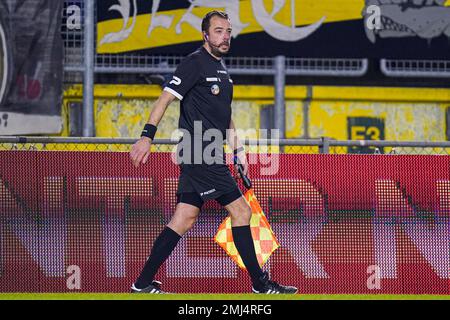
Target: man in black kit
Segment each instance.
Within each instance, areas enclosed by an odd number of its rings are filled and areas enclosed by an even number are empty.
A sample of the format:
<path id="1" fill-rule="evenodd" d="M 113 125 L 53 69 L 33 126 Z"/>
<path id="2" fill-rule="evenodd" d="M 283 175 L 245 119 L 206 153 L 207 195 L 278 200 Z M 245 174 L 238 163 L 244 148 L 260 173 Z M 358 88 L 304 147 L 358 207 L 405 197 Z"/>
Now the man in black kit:
<path id="1" fill-rule="evenodd" d="M 242 167 L 245 175 L 248 171 L 248 165 L 244 149 L 237 138 L 233 121 L 231 119 L 231 106 L 233 91 L 233 84 L 221 59 L 229 50 L 231 37 L 231 25 L 227 13 L 212 11 L 203 18 L 202 25 L 204 44 L 196 51 L 185 58 L 178 67 L 173 77 L 156 102 L 139 140 L 134 144 L 130 153 L 131 160 L 136 167 L 147 162 L 150 152 L 150 146 L 156 132 L 157 126 L 163 116 L 168 105 L 177 97 L 181 102 L 179 127 L 184 133 L 182 142 L 192 146 L 182 150 L 184 160 L 180 164 L 180 174 L 177 193 L 177 203 L 174 215 L 155 241 L 151 253 L 138 278 L 131 288 L 132 293 L 163 293 L 158 282 L 153 279 L 159 268 L 170 255 L 183 235 L 192 228 L 196 221 L 204 201 L 214 199 L 230 213 L 232 224 L 232 234 L 235 245 L 251 277 L 254 293 L 276 294 L 281 293 L 296 293 L 298 288 L 281 285 L 269 279 L 267 272 L 263 272 L 257 260 L 250 228 L 251 209 L 244 198 L 224 160 L 223 137 L 225 137 Z M 222 140 L 216 143 L 221 146 L 211 153 L 213 162 L 203 156 L 207 143 L 200 137 L 200 148 L 194 147 L 195 140 L 209 131 L 220 132 Z"/>

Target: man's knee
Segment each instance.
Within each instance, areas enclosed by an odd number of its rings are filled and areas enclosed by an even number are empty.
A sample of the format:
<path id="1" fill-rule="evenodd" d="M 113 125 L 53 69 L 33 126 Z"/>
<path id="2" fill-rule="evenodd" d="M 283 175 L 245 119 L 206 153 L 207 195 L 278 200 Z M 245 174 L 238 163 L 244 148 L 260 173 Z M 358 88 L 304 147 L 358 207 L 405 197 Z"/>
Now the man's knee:
<path id="1" fill-rule="evenodd" d="M 197 219 L 195 218 L 185 218 L 183 219 L 173 219 L 169 222 L 168 226 L 176 232 L 181 236 L 182 236 L 190 230 L 195 224 Z"/>
<path id="2" fill-rule="evenodd" d="M 238 206 L 234 206 L 236 207 L 230 208 L 230 213 L 232 221 L 233 226 L 237 226 L 248 225 L 250 224 L 250 222 L 252 214 L 250 206 L 249 206 L 245 200 Z"/>
<path id="3" fill-rule="evenodd" d="M 194 226 L 196 222 L 198 217 L 199 209 L 191 208 L 177 207 L 174 215 L 168 225 L 172 229 L 182 236 L 187 232 Z"/>

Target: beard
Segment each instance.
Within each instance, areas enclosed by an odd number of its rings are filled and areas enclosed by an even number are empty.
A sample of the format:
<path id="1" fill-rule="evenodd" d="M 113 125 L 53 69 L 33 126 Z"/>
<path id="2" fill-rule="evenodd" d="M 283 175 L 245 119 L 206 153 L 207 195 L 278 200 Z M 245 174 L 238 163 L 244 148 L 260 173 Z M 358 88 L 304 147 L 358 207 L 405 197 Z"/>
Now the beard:
<path id="1" fill-rule="evenodd" d="M 229 44 L 227 43 L 222 43 L 221 45 L 217 46 L 211 44 L 211 42 L 208 42 L 210 49 L 211 47 L 211 52 L 214 56 L 218 57 L 222 57 L 226 55 L 228 52 L 230 48 Z M 223 44 L 227 44 L 227 45 L 226 49 L 220 49 L 220 48 Z"/>

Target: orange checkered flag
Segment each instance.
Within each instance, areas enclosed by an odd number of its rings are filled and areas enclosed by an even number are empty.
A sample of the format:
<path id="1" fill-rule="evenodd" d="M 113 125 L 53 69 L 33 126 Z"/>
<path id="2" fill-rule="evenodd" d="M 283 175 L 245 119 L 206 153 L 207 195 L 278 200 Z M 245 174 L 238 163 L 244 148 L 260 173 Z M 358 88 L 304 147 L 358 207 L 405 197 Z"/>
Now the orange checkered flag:
<path id="1" fill-rule="evenodd" d="M 251 187 L 251 183 L 246 176 L 243 175 L 241 167 L 239 165 L 239 172 L 244 181 L 244 185 L 248 188 L 244 196 L 252 211 L 250 226 L 256 253 L 259 264 L 261 268 L 271 255 L 280 245 L 274 234 L 268 221 Z M 229 215 L 220 225 L 214 239 L 236 263 L 241 269 L 245 270 L 246 268 L 237 250 L 233 241 L 231 221 L 231 217 Z"/>

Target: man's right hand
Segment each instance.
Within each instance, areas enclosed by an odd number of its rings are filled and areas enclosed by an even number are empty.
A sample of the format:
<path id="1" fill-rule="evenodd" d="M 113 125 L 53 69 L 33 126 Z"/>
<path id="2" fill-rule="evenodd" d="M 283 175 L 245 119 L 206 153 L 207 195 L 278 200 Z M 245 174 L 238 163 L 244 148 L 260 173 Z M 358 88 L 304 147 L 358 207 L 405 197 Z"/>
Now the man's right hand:
<path id="1" fill-rule="evenodd" d="M 130 152 L 130 156 L 131 160 L 136 168 L 141 164 L 145 164 L 147 161 L 150 154 L 151 140 L 150 138 L 146 137 L 141 137 L 132 147 L 131 151 Z"/>

